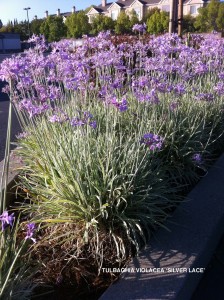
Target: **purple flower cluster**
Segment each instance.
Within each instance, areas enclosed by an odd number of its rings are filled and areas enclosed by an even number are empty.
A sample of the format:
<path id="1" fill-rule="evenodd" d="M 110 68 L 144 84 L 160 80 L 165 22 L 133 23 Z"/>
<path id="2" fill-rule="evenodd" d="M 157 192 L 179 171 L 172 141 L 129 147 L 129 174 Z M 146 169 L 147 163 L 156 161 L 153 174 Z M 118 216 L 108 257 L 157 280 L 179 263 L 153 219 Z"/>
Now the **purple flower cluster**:
<path id="1" fill-rule="evenodd" d="M 217 85 L 214 86 L 214 91 L 220 96 L 224 95 L 224 82 L 218 82 Z M 223 78 L 224 80 L 224 77 Z"/>
<path id="2" fill-rule="evenodd" d="M 53 114 L 48 118 L 51 123 L 62 123 L 69 120 L 69 118 L 66 112 L 61 109 L 57 108 L 58 109 L 54 109 Z"/>
<path id="3" fill-rule="evenodd" d="M 120 112 L 123 112 L 127 110 L 128 109 L 128 105 L 127 101 L 125 97 L 121 97 L 123 98 L 119 101 L 116 96 L 114 96 L 110 99 L 110 103 L 114 106 L 119 109 Z"/>
<path id="4" fill-rule="evenodd" d="M 4 211 L 0 216 L 0 220 L 2 224 L 2 231 L 3 231 L 9 226 L 13 227 L 14 219 L 15 221 L 14 213 L 10 214 L 9 215 L 8 211 Z M 25 240 L 30 239 L 31 239 L 35 244 L 36 240 L 33 236 L 35 232 L 35 224 L 33 223 L 28 223 L 27 225 L 27 229 L 26 233 Z"/>
<path id="5" fill-rule="evenodd" d="M 82 126 L 86 125 L 86 124 L 95 129 L 97 126 L 97 122 L 94 120 L 92 120 L 93 116 L 92 114 L 87 111 L 81 112 L 83 111 L 78 111 L 78 116 L 73 117 L 69 117 L 67 113 L 61 109 L 57 108 L 56 110 L 55 108 L 53 114 L 48 117 L 49 122 L 54 123 L 59 123 L 61 124 L 68 121 L 73 127 Z"/>
<path id="6" fill-rule="evenodd" d="M 70 124 L 74 127 L 79 126 L 83 126 L 87 124 L 91 127 L 95 129 L 97 126 L 97 122 L 94 120 L 92 120 L 93 116 L 92 114 L 87 111 L 83 112 L 79 111 L 79 116 L 75 117 L 74 117 L 70 120 Z"/>
<path id="7" fill-rule="evenodd" d="M 175 34 L 155 37 L 146 42 L 140 41 L 134 43 L 122 42 L 117 45 L 113 43 L 110 32 L 100 33 L 97 37 L 84 37 L 80 46 L 74 46 L 72 41 L 64 40 L 57 43 L 52 43 L 51 47 L 52 51 L 46 57 L 44 53 L 46 49 L 46 43 L 43 37 L 32 36 L 30 41 L 36 45 L 22 56 L 18 55 L 3 61 L 0 66 L 0 78 L 4 80 L 13 80 L 15 92 L 14 103 L 19 109 L 28 114 L 29 118 L 47 113 L 50 122 L 61 123 L 66 119 L 60 114 L 55 112 L 55 108 L 68 94 L 81 96 L 85 100 L 84 95 L 97 95 L 101 98 L 107 100 L 108 95 L 112 95 L 110 103 L 122 112 L 128 110 L 129 104 L 124 96 L 130 92 L 138 102 L 148 102 L 159 105 L 166 96 L 174 97 L 173 102 L 187 93 L 189 94 L 191 99 L 203 100 L 207 102 L 212 102 L 215 96 L 221 97 L 224 92 L 223 81 L 224 75 L 224 39 L 214 40 L 210 38 L 206 39 L 196 35 L 190 37 L 188 45 Z M 190 86 L 196 85 L 199 79 L 208 76 L 216 78 L 209 87 L 205 86 L 199 95 L 197 90 L 191 89 Z M 73 126 L 81 126 L 87 123 L 81 116 L 70 119 Z M 135 24 L 132 29 L 142 33 L 145 29 L 145 24 Z M 8 87 L 4 91 L 9 92 Z M 95 121 L 92 126 L 96 126 Z"/>
<path id="8" fill-rule="evenodd" d="M 161 136 L 151 133 L 147 133 L 146 135 L 145 133 L 140 141 L 141 144 L 145 144 L 149 149 L 153 151 L 154 150 L 158 149 L 159 151 L 162 147 L 164 142 L 164 140 Z"/>
<path id="9" fill-rule="evenodd" d="M 36 101 L 33 99 L 24 99 L 19 103 L 18 108 L 21 110 L 26 110 L 26 111 L 31 119 L 33 117 L 35 116 L 38 115 L 45 113 L 48 109 L 49 111 L 50 106 L 46 103 L 42 104 L 38 104 L 38 101 L 34 102 Z"/>
<path id="10" fill-rule="evenodd" d="M 16 136 L 17 139 L 23 139 L 27 138 L 30 134 L 27 132 L 23 132 L 17 135 Z"/>
<path id="11" fill-rule="evenodd" d="M 4 231 L 8 225 L 12 227 L 15 219 L 14 214 L 15 213 L 13 213 L 9 215 L 8 211 L 4 211 L 0 216 L 0 220 L 2 224 L 2 231 Z"/>
<path id="12" fill-rule="evenodd" d="M 206 101 L 208 102 L 212 102 L 214 99 L 214 95 L 211 93 L 201 93 L 197 95 L 194 97 L 198 100 Z"/>
<path id="13" fill-rule="evenodd" d="M 136 31 L 140 33 L 141 31 L 141 33 L 146 32 L 146 24 L 145 23 L 143 24 L 134 24 L 132 28 L 132 31 Z"/>

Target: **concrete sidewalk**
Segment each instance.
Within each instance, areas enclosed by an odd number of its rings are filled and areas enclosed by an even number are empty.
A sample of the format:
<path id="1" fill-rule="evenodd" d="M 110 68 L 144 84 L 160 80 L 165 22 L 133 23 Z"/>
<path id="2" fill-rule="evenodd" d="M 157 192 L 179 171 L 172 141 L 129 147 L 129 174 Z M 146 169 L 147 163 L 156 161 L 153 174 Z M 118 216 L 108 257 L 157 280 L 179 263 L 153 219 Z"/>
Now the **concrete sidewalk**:
<path id="1" fill-rule="evenodd" d="M 208 265 L 224 231 L 224 156 L 223 154 L 209 171 L 206 177 L 203 178 L 187 197 L 187 201 L 183 202 L 176 210 L 171 218 L 165 224 L 170 231 L 160 229 L 150 241 L 149 245 L 145 250 L 141 251 L 138 257 L 134 258 L 128 267 L 129 271 L 123 273 L 120 280 L 114 284 L 101 296 L 100 300 L 135 300 L 146 299 L 151 300 L 176 299 L 180 300 L 201 299 L 218 300 L 224 299 L 224 293 L 220 295 L 220 298 L 213 297 L 207 298 L 198 298 L 199 294 L 192 298 L 194 293 L 208 266 Z"/>

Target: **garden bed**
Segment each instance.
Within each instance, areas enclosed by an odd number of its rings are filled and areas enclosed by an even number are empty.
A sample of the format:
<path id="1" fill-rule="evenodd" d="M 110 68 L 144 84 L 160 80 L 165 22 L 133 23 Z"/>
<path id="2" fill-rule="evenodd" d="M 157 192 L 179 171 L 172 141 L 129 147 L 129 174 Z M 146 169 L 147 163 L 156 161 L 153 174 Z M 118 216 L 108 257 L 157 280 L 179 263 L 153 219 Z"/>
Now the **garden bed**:
<path id="1" fill-rule="evenodd" d="M 1 247 L 15 249 L 15 256 L 8 250 L 2 273 L 6 280 L 3 289 L 4 293 L 14 294 L 13 271 L 17 273 L 18 285 L 22 282 L 23 275 L 30 274 L 26 278 L 26 284 L 37 284 L 36 292 L 45 285 L 60 289 L 77 287 L 82 289 L 85 284 L 90 291 L 102 285 L 105 278 L 110 282 L 119 275 L 112 268 L 122 268 L 149 240 L 165 222 L 181 202 L 189 189 L 197 183 L 201 176 L 206 176 L 210 164 L 223 151 L 224 133 L 224 88 L 222 80 L 224 75 L 224 45 L 222 40 L 205 40 L 200 36 L 188 37 L 185 41 L 176 36 L 163 36 L 148 40 L 142 39 L 133 44 L 112 39 L 109 33 L 101 33 L 97 38 L 84 38 L 82 45 L 73 49 L 69 41 L 51 44 L 52 52 L 45 56 L 46 46 L 43 37 L 33 37 L 36 47 L 27 51 L 23 57 L 16 57 L 2 62 L 0 76 L 10 84 L 4 89 L 10 96 L 10 113 L 12 106 L 16 109 L 23 131 L 18 137 L 15 153 L 23 164 L 19 173 L 17 190 L 25 199 L 18 204 L 18 216 L 7 210 L 8 206 L 3 192 L 0 217 L 2 224 Z M 180 260 L 186 260 L 181 255 Z"/>

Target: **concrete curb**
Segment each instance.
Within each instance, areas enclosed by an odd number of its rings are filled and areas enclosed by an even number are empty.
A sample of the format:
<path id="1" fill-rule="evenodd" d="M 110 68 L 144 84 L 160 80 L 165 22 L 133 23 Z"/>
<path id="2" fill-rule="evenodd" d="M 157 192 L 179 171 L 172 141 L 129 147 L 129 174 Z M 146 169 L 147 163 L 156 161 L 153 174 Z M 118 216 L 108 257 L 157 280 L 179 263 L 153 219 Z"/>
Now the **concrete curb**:
<path id="1" fill-rule="evenodd" d="M 13 151 L 10 156 L 9 169 L 9 171 L 7 183 L 7 191 L 6 206 L 8 207 L 15 199 L 16 188 L 15 187 L 15 182 L 18 177 L 19 172 L 17 168 L 21 167 L 21 163 L 18 159 L 13 156 Z M 1 180 L 3 169 L 4 161 L 3 159 L 0 163 L 0 178 Z"/>
<path id="2" fill-rule="evenodd" d="M 110 287 L 106 291 L 100 298 L 100 300 L 138 300 L 142 299 L 155 300 L 171 299 L 184 300 L 190 300 L 212 256 L 224 231 L 224 155 L 222 155 L 206 175 L 190 193 L 187 198 L 189 200 L 182 203 L 175 211 L 172 217 L 164 224 L 169 228 L 169 232 L 164 229 L 160 229 L 150 241 L 150 245 L 140 252 L 138 257 L 134 258 L 128 267 L 128 271 L 122 273 L 120 280 L 115 283 Z"/>

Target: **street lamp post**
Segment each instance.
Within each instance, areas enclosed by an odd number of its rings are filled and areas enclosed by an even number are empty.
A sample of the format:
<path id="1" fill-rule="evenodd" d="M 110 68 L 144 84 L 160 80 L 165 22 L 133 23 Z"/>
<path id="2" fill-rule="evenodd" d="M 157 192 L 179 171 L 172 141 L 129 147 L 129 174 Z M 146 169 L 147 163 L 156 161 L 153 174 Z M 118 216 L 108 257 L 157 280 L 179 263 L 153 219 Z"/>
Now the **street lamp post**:
<path id="1" fill-rule="evenodd" d="M 28 7 L 23 9 L 26 10 L 27 14 L 28 26 L 28 34 L 30 38 L 30 31 L 29 20 L 29 16 L 28 11 L 32 8 Z"/>
<path id="2" fill-rule="evenodd" d="M 170 11 L 169 19 L 170 17 L 169 24 L 169 34 L 175 33 L 176 32 L 177 18 L 178 2 L 178 0 L 171 0 Z"/>
<path id="3" fill-rule="evenodd" d="M 183 0 L 179 0 L 178 9 L 178 35 L 181 36 L 182 36 L 183 26 Z"/>

